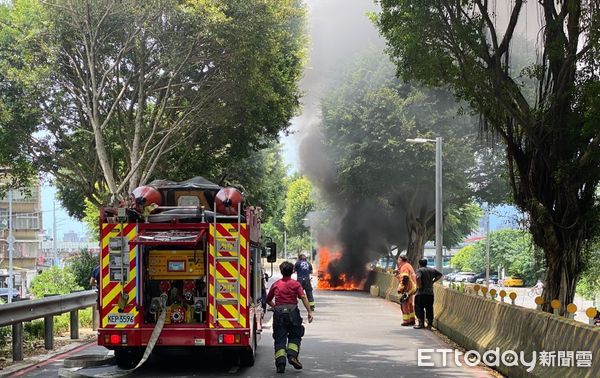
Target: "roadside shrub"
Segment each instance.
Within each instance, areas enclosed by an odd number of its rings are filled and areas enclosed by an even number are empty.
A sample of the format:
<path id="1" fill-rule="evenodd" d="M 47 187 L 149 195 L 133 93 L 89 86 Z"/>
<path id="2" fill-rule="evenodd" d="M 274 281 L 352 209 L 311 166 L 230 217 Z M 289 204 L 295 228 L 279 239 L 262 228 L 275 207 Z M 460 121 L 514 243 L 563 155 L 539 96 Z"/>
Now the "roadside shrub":
<path id="1" fill-rule="evenodd" d="M 43 319 L 37 319 L 30 322 L 24 323 L 25 338 L 30 339 L 43 339 L 44 335 L 44 323 Z M 62 334 L 69 331 L 70 327 L 70 313 L 65 313 L 54 317 L 54 335 Z"/>
<path id="2" fill-rule="evenodd" d="M 5 348 L 8 343 L 9 338 L 11 334 L 11 328 L 10 326 L 6 326 L 4 327 L 0 327 L 0 348 Z"/>
<path id="3" fill-rule="evenodd" d="M 70 270 L 57 267 L 58 266 L 53 266 L 35 277 L 32 282 L 30 292 L 37 298 L 42 298 L 46 295 L 53 294 L 66 294 L 76 290 L 80 290 L 83 288 L 76 284 L 74 275 Z"/>
<path id="4" fill-rule="evenodd" d="M 69 313 L 65 313 L 54 317 L 54 334 L 60 334 L 66 332 L 68 332 L 70 328 L 70 315 Z"/>
<path id="5" fill-rule="evenodd" d="M 26 339 L 38 339 L 44 337 L 44 323 L 42 319 L 37 319 L 30 322 L 24 322 L 24 331 Z"/>
<path id="6" fill-rule="evenodd" d="M 85 308 L 87 309 L 79 310 L 79 322 L 81 327 L 91 328 L 92 326 L 92 308 Z"/>

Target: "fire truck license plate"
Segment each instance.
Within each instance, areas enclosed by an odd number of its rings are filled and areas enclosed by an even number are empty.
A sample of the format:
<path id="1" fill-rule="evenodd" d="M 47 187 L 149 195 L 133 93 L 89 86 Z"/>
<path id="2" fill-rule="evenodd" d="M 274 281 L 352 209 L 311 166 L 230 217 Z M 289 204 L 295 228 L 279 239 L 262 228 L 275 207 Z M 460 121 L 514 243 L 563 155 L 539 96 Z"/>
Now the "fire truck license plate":
<path id="1" fill-rule="evenodd" d="M 133 325 L 134 323 L 134 315 L 132 314 L 108 314 L 108 324 L 114 325 L 118 324 Z"/>

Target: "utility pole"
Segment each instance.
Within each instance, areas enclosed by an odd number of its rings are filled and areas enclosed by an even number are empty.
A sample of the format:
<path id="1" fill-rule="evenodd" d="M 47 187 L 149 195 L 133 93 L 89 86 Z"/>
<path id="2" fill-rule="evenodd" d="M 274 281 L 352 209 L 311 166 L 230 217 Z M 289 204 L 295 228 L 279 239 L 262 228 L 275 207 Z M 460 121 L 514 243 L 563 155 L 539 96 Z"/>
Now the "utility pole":
<path id="1" fill-rule="evenodd" d="M 287 233 L 284 229 L 284 254 L 283 258 L 287 258 Z"/>
<path id="2" fill-rule="evenodd" d="M 9 208 L 8 217 L 8 236 L 7 240 L 8 244 L 9 262 L 8 283 L 8 303 L 12 303 L 13 289 L 14 289 L 13 284 L 13 262 L 14 248 L 15 238 L 13 234 L 12 206 L 12 189 L 9 189 L 8 194 L 8 204 Z"/>
<path id="3" fill-rule="evenodd" d="M 52 266 L 57 265 L 58 265 L 57 247 L 56 224 L 56 200 L 54 200 L 53 205 L 53 261 Z"/>
<path id="4" fill-rule="evenodd" d="M 436 269 L 440 272 L 442 272 L 443 266 L 443 255 L 442 251 L 443 239 L 443 215 L 442 192 L 442 137 L 437 137 L 435 141 L 436 153 L 436 162 L 435 166 L 436 170 L 435 191 L 436 208 L 435 213 L 435 235 L 436 257 L 435 261 Z"/>

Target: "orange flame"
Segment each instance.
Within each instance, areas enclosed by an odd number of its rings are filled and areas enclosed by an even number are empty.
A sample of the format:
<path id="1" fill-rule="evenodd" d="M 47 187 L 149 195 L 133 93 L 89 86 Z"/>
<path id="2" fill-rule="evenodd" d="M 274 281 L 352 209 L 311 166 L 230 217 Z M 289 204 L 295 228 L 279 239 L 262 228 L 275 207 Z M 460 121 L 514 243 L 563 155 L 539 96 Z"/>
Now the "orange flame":
<path id="1" fill-rule="evenodd" d="M 318 258 L 319 262 L 318 267 L 318 276 L 317 289 L 322 290 L 339 290 L 341 291 L 364 290 L 366 279 L 358 282 L 347 281 L 344 272 L 337 277 L 337 280 L 333 280 L 338 285 L 333 285 L 332 278 L 329 268 L 330 264 L 335 262 L 340 259 L 341 255 L 340 251 L 331 251 L 325 247 L 320 247 L 318 254 Z"/>

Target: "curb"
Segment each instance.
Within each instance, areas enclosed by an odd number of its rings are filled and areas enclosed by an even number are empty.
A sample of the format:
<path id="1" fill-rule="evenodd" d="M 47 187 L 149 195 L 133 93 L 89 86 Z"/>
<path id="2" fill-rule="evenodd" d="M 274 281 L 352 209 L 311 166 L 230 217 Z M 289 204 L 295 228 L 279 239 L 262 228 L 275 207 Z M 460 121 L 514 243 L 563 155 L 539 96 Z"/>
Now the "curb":
<path id="1" fill-rule="evenodd" d="M 72 342 L 55 350 L 46 353 L 25 358 L 24 360 L 13 364 L 1 370 L 0 371 L 0 377 L 7 377 L 20 372 L 24 370 L 43 363 L 52 358 L 72 351 L 80 347 L 93 345 L 97 343 L 97 339 L 88 339 Z"/>

